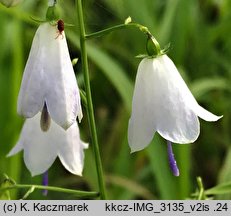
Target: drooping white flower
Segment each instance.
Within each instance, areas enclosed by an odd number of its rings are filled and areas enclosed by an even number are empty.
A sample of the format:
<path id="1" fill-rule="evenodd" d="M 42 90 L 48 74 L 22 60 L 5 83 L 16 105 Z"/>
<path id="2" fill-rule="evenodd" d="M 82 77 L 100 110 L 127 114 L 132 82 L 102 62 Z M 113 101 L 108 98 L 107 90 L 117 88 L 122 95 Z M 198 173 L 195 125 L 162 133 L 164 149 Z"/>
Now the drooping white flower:
<path id="1" fill-rule="evenodd" d="M 144 149 L 152 140 L 156 131 L 164 138 L 172 142 L 181 144 L 194 142 L 198 138 L 200 131 L 198 116 L 207 121 L 216 121 L 221 117 L 217 116 L 206 110 L 198 104 L 182 78 L 174 64 L 168 56 L 166 54 L 153 58 L 145 58 L 140 62 L 137 73 L 133 98 L 132 107 L 132 113 L 129 121 L 128 134 L 128 141 L 132 152 L 138 151 Z"/>
<path id="2" fill-rule="evenodd" d="M 82 117 L 82 113 L 79 90 L 69 54 L 64 31 L 60 32 L 55 25 L 52 25 L 48 23 L 45 23 L 40 25 L 34 37 L 28 60 L 25 68 L 18 98 L 18 103 L 17 110 L 19 114 L 27 118 L 31 118 L 43 109 L 44 105 L 46 104 L 48 112 L 51 117 L 54 121 L 65 129 L 69 128 L 76 120 L 76 116 L 81 121 Z"/>
<path id="3" fill-rule="evenodd" d="M 46 172 L 52 164 L 56 158 L 58 156 L 62 163 L 65 168 L 70 172 L 77 175 L 81 175 L 82 173 L 84 161 L 84 149 L 88 148 L 88 144 L 84 143 L 80 138 L 79 128 L 76 122 L 66 130 L 62 128 L 53 121 L 51 119 L 50 128 L 46 132 L 42 131 L 40 127 L 40 113 L 31 118 L 26 120 L 23 127 L 19 140 L 15 147 L 11 150 L 8 156 L 12 156 L 22 150 L 24 150 L 24 160 L 27 167 L 33 176 Z"/>

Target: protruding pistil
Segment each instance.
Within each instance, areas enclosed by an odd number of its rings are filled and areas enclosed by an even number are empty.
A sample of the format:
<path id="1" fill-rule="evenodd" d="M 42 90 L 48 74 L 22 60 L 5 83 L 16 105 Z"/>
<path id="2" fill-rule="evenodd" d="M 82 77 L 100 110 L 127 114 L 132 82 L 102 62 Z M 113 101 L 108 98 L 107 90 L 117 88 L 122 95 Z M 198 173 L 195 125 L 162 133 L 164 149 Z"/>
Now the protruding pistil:
<path id="1" fill-rule="evenodd" d="M 48 186 L 48 171 L 46 171 L 43 175 L 42 181 L 42 185 L 44 186 Z M 47 196 L 48 192 L 48 190 L 44 189 L 42 192 L 43 195 L 46 196 Z"/>
<path id="2" fill-rule="evenodd" d="M 49 130 L 51 122 L 51 120 L 50 116 L 48 112 L 46 103 L 44 103 L 43 109 L 41 114 L 40 125 L 42 131 L 47 132 Z"/>
<path id="3" fill-rule="evenodd" d="M 169 141 L 167 141 L 168 149 L 168 155 L 169 165 L 172 172 L 174 176 L 178 176 L 180 175 L 176 160 L 175 159 L 172 147 L 172 143 Z"/>

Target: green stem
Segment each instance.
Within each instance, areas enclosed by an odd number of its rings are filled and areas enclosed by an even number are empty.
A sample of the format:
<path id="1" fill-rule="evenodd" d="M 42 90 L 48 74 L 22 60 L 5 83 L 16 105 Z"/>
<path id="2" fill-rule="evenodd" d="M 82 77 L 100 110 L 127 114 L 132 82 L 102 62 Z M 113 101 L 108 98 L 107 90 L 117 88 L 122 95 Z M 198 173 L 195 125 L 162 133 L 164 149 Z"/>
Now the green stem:
<path id="1" fill-rule="evenodd" d="M 201 200 L 205 200 L 206 199 L 204 191 L 204 188 L 201 177 L 197 177 L 197 181 L 199 189 L 199 191 L 198 198 L 196 199 Z"/>
<path id="2" fill-rule="evenodd" d="M 150 36 L 152 35 L 150 31 L 149 32 L 148 28 L 140 24 L 136 23 L 130 23 L 126 24 L 120 24 L 103 30 L 99 31 L 89 34 L 88 33 L 85 37 L 86 39 L 90 39 L 103 36 L 103 35 L 108 34 L 114 31 L 124 29 L 128 27 L 133 27 L 137 28 L 144 33 L 149 35 Z"/>
<path id="3" fill-rule="evenodd" d="M 160 46 L 158 42 L 155 38 L 151 33 L 148 28 L 138 23 L 130 22 L 131 23 L 126 23 L 117 25 L 103 30 L 86 35 L 85 36 L 86 39 L 89 39 L 99 37 L 117 30 L 120 30 L 129 27 L 133 27 L 137 28 L 142 32 L 148 36 L 147 46 L 146 49 L 148 53 L 149 56 L 156 56 L 165 53 L 165 51 L 162 52 Z"/>
<path id="4" fill-rule="evenodd" d="M 95 198 L 99 196 L 99 193 L 97 192 L 92 192 L 75 190 L 63 188 L 50 186 L 35 185 L 21 184 L 16 184 L 8 187 L 0 188 L 0 192 L 1 191 L 16 189 L 22 189 L 30 188 L 42 190 L 57 191 L 55 192 L 69 193 L 74 195 L 78 197 L 85 198 Z"/>
<path id="5" fill-rule="evenodd" d="M 85 106 L 83 107 L 87 107 L 87 101 L 86 94 L 81 88 L 80 91 L 81 103 Z"/>
<path id="6" fill-rule="evenodd" d="M 106 195 L 105 184 L 104 180 L 102 164 L 100 154 L 97 135 L 96 128 L 96 126 L 94 116 L 94 112 L 91 94 L 90 81 L 89 77 L 88 60 L 86 46 L 86 37 L 84 23 L 82 5 L 82 1 L 80 0 L 76 0 L 77 12 L 79 21 L 80 29 L 80 37 L 81 55 L 83 67 L 84 77 L 86 95 L 87 103 L 87 111 L 92 139 L 92 145 L 95 157 L 96 167 L 97 171 L 100 194 L 101 199 L 106 199 Z"/>

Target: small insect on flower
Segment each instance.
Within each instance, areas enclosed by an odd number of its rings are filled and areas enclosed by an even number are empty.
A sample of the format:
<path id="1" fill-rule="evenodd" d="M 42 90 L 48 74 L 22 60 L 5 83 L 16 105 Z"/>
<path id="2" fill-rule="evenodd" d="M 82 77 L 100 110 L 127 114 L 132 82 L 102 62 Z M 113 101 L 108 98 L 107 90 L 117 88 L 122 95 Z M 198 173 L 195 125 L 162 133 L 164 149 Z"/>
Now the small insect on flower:
<path id="1" fill-rule="evenodd" d="M 63 38 L 64 37 L 62 33 L 63 33 L 64 29 L 64 21 L 60 19 L 60 20 L 57 21 L 57 26 L 58 32 L 57 30 L 58 36 L 57 34 L 56 40 L 61 34 L 62 36 L 62 40 Z"/>

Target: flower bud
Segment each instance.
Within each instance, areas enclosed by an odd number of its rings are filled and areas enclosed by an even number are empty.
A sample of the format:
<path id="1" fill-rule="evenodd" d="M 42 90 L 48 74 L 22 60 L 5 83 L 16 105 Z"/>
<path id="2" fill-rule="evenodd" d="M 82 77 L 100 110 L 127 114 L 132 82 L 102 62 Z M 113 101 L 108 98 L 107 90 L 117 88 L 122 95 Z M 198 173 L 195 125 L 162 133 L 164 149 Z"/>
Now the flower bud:
<path id="1" fill-rule="evenodd" d="M 73 60 L 72 58 L 72 66 L 75 66 L 77 64 L 78 60 L 78 58 L 74 58 Z"/>
<path id="2" fill-rule="evenodd" d="M 132 20 L 130 16 L 125 20 L 124 24 L 125 23 L 127 25 L 132 22 Z"/>

